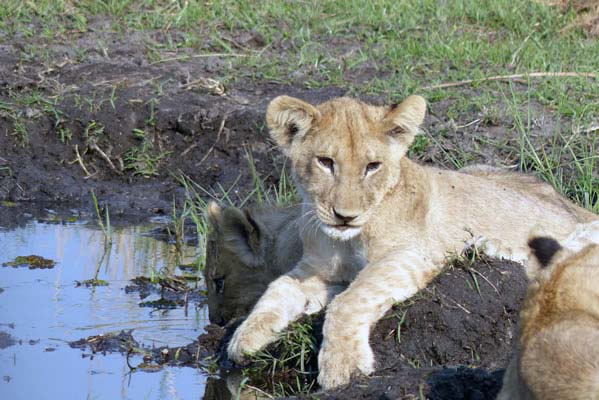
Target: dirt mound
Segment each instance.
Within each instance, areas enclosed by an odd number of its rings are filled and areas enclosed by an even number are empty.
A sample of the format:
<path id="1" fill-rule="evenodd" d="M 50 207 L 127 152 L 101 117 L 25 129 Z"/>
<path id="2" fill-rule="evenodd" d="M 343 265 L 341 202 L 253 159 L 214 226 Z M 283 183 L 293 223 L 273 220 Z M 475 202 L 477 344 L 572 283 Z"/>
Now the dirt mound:
<path id="1" fill-rule="evenodd" d="M 362 377 L 355 380 L 348 386 L 334 391 L 319 392 L 315 395 L 321 399 L 373 398 L 381 399 L 418 398 L 422 394 L 435 399 L 494 399 L 501 386 L 502 370 L 511 352 L 511 341 L 515 333 L 518 313 L 527 285 L 524 270 L 520 264 L 494 259 L 482 258 L 473 262 L 465 259 L 460 260 L 449 267 L 426 288 L 410 299 L 394 307 L 378 323 L 371 334 L 371 342 L 377 361 L 377 369 L 372 377 Z M 239 387 L 238 371 L 225 377 L 226 385 L 214 380 L 204 399 L 212 399 L 211 393 L 235 390 Z M 271 376 L 283 377 L 293 384 L 298 381 L 298 377 L 288 365 L 286 370 L 269 369 Z M 254 379 L 251 367 L 244 375 L 250 378 L 247 384 L 266 391 L 272 389 L 272 383 Z M 317 342 L 321 339 L 318 333 L 323 320 L 321 315 L 313 324 Z M 280 344 L 268 347 L 267 352 L 276 356 L 281 350 Z M 315 364 L 307 367 L 312 382 L 316 376 Z M 315 354 L 304 354 L 306 360 L 316 360 Z M 316 384 L 307 381 L 305 386 L 313 385 L 316 390 Z M 299 379 L 306 379 L 305 372 Z"/>
<path id="2" fill-rule="evenodd" d="M 378 357 L 380 369 L 392 369 L 398 362 L 411 364 L 417 367 L 427 367 L 457 365 L 461 364 L 494 368 L 502 367 L 507 359 L 506 351 L 515 332 L 515 325 L 526 285 L 526 278 L 521 265 L 493 259 L 483 259 L 471 266 L 461 264 L 455 267 L 450 267 L 436 280 L 413 298 L 395 307 L 388 316 L 379 323 L 371 339 Z M 385 359 L 389 354 L 399 354 L 399 360 Z"/>
<path id="3" fill-rule="evenodd" d="M 372 379 L 364 378 L 343 389 L 324 394 L 321 398 L 332 399 L 363 398 L 418 398 L 420 391 L 433 399 L 493 399 L 501 387 L 502 372 L 488 372 L 505 367 L 511 350 L 511 340 L 515 334 L 518 312 L 526 290 L 526 278 L 522 265 L 500 260 L 483 258 L 470 265 L 465 260 L 449 268 L 426 288 L 407 301 L 394 307 L 376 326 L 371 335 L 371 343 L 379 366 Z"/>

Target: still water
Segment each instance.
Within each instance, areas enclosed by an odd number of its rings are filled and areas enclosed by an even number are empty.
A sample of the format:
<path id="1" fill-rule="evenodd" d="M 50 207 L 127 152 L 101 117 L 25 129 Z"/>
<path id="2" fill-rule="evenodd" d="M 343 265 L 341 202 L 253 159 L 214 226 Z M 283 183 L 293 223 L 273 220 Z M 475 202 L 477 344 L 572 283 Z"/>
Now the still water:
<path id="1" fill-rule="evenodd" d="M 133 329 L 133 336 L 142 346 L 163 345 L 176 346 L 190 343 L 200 334 L 208 323 L 207 308 L 189 305 L 186 314 L 183 308 L 158 311 L 138 306 L 141 301 L 137 293 L 125 293 L 124 288 L 133 277 L 148 276 L 164 268 L 175 272 L 179 263 L 191 262 L 195 255 L 195 248 L 183 247 L 183 258 L 178 260 L 173 245 L 143 235 L 157 225 L 153 224 L 113 229 L 113 244 L 104 257 L 104 237 L 101 231 L 86 222 L 67 223 L 33 221 L 22 227 L 11 230 L 0 230 L 0 265 L 17 257 L 33 254 L 57 261 L 54 269 L 37 269 L 0 267 L 0 330 L 15 339 L 16 343 L 0 350 L 0 399 L 202 399 L 207 378 L 201 371 L 191 368 L 165 367 L 157 372 L 130 372 L 125 356 L 119 353 L 82 357 L 91 352 L 70 348 L 68 342 L 94 335 Z M 109 286 L 92 288 L 76 287 L 75 282 L 92 278 L 99 264 L 99 278 L 109 282 Z M 143 300 L 156 300 L 151 296 Z"/>

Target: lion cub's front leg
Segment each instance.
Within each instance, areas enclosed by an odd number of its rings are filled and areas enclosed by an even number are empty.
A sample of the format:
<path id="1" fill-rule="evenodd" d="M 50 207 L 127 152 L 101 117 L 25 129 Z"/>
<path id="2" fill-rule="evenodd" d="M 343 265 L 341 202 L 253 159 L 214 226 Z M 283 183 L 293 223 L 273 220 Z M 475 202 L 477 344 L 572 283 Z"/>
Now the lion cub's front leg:
<path id="1" fill-rule="evenodd" d="M 303 313 L 312 313 L 322 309 L 339 290 L 333 286 L 329 286 L 317 276 L 308 274 L 299 266 L 287 274 L 282 276 L 271 283 L 248 317 L 238 328 L 229 343 L 227 350 L 229 358 L 240 364 L 245 363 L 244 355 L 254 353 L 276 340 L 278 335 L 288 324 L 296 319 Z"/>
<path id="2" fill-rule="evenodd" d="M 375 358 L 369 343 L 369 334 L 371 328 L 395 302 L 402 301 L 412 296 L 421 288 L 425 286 L 435 266 L 416 253 L 407 252 L 386 260 L 368 265 L 348 288 L 333 300 L 327 309 L 323 331 L 323 342 L 319 355 L 319 371 L 318 382 L 325 389 L 347 384 L 354 373 L 361 373 L 367 375 L 375 370 Z"/>

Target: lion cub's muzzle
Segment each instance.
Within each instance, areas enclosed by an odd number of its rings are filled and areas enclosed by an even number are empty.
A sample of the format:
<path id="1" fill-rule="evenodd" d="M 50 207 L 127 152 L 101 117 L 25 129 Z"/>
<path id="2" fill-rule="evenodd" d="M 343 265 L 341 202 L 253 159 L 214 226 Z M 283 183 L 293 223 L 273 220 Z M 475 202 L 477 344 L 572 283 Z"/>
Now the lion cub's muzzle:
<path id="1" fill-rule="evenodd" d="M 356 236 L 361 232 L 362 226 L 358 222 L 359 213 L 335 209 L 337 208 L 332 208 L 332 217 L 330 223 L 324 223 L 322 227 L 323 231 L 329 236 L 338 240 L 348 240 Z"/>
<path id="2" fill-rule="evenodd" d="M 358 216 L 357 213 L 338 212 L 334 207 L 332 210 L 335 218 L 340 223 L 336 225 L 345 226 L 349 226 L 352 221 L 356 220 Z"/>

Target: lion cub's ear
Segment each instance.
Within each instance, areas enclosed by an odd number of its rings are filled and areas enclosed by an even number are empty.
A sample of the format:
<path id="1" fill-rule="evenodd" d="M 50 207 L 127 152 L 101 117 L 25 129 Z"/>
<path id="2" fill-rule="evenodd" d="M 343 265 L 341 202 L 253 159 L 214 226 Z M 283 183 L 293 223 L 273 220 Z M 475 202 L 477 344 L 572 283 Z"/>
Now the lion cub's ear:
<path id="1" fill-rule="evenodd" d="M 299 99 L 287 96 L 280 96 L 272 100 L 268 107 L 266 115 L 266 119 L 271 135 L 276 142 L 283 150 L 287 150 L 293 140 L 303 136 L 321 116 L 319 111 L 312 105 Z"/>
<path id="2" fill-rule="evenodd" d="M 533 237 L 528 240 L 528 244 L 531 251 L 531 255 L 533 255 L 541 268 L 547 267 L 551 262 L 557 252 L 562 248 L 560 244 L 554 239 L 550 237 Z"/>
<path id="3" fill-rule="evenodd" d="M 383 120 L 383 128 L 387 133 L 390 136 L 401 142 L 403 145 L 409 146 L 418 132 L 418 128 L 423 122 L 426 112 L 426 102 L 422 96 L 413 95 L 406 98 L 402 103 L 388 107 L 388 110 Z"/>
<path id="4" fill-rule="evenodd" d="M 261 248 L 260 244 L 264 234 L 264 228 L 257 222 L 253 218 L 249 210 L 240 210 L 233 207 L 228 207 L 222 213 L 222 229 L 226 247 L 237 255 L 243 263 L 251 267 L 255 267 L 263 264 Z"/>
<path id="5" fill-rule="evenodd" d="M 214 230 L 219 231 L 221 230 L 222 222 L 222 215 L 223 211 L 221 207 L 214 201 L 210 201 L 206 211 L 207 219 L 210 225 Z"/>
<path id="6" fill-rule="evenodd" d="M 562 258 L 562 252 L 563 248 L 558 241 L 551 237 L 541 234 L 539 230 L 534 228 L 530 234 L 527 242 L 529 249 L 528 263 L 526 267 L 526 273 L 530 281 L 547 279 L 551 276 L 552 266 L 558 259 Z"/>

